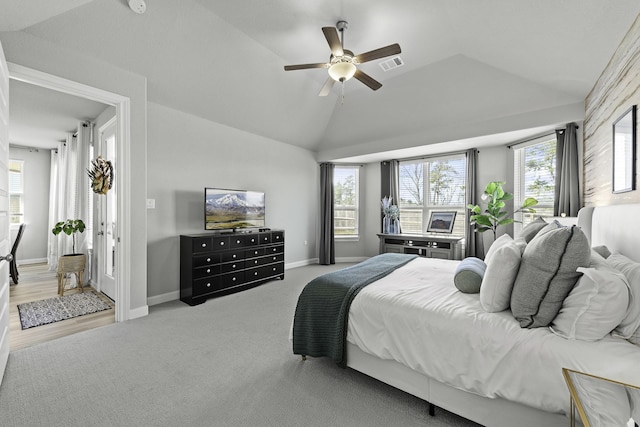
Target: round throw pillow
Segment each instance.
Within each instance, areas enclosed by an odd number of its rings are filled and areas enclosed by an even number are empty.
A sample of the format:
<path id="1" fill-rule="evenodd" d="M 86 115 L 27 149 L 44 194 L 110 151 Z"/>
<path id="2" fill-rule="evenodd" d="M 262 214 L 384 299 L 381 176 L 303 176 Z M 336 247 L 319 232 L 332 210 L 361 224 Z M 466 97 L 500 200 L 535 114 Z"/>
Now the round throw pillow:
<path id="1" fill-rule="evenodd" d="M 454 276 L 454 283 L 457 289 L 464 293 L 479 293 L 483 277 L 486 270 L 486 264 L 481 259 L 474 257 L 467 257 L 458 264 Z"/>

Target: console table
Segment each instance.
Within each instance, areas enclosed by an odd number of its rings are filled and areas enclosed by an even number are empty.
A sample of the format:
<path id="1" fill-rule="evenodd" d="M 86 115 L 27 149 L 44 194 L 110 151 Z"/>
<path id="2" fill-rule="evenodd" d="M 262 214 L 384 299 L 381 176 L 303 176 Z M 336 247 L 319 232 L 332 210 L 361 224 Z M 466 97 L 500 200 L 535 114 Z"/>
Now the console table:
<path id="1" fill-rule="evenodd" d="M 380 242 L 379 253 L 398 253 L 415 254 L 425 257 L 456 260 L 462 259 L 462 237 L 448 235 L 428 234 L 377 234 Z"/>
<path id="2" fill-rule="evenodd" d="M 192 306 L 205 302 L 208 298 L 227 294 L 246 289 L 276 278 L 284 279 L 284 230 L 270 230 L 269 231 L 188 235 L 180 235 L 180 300 Z"/>

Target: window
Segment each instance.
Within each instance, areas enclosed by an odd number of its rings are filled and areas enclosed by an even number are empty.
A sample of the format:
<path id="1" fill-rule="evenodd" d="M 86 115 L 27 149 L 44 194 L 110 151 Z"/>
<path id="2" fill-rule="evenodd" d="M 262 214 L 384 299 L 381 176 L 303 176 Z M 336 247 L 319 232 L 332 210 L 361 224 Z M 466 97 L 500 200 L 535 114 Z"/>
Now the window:
<path id="1" fill-rule="evenodd" d="M 10 225 L 18 225 L 24 221 L 24 197 L 23 193 L 24 189 L 23 177 L 24 169 L 24 161 L 20 160 L 9 160 L 9 185 L 10 205 L 9 209 L 10 217 Z"/>
<path id="2" fill-rule="evenodd" d="M 556 139 L 554 134 L 532 140 L 529 144 L 519 146 L 514 149 L 514 204 L 515 208 L 519 207 L 527 197 L 535 197 L 539 202 L 534 208 L 536 212 L 532 214 L 517 213 L 514 218 L 522 223 L 514 223 L 514 234 L 517 236 L 523 227 L 538 216 L 547 217 L 553 216 L 555 193 L 556 149 Z"/>
<path id="3" fill-rule="evenodd" d="M 347 237 L 358 237 L 359 231 L 359 167 L 355 166 L 335 166 L 333 179 L 334 191 L 334 233 L 336 238 Z"/>
<path id="4" fill-rule="evenodd" d="M 432 212 L 457 211 L 452 235 L 463 237 L 465 235 L 466 219 L 465 185 L 466 179 L 466 155 L 457 155 L 405 161 L 401 161 L 399 165 L 399 194 L 400 222 L 403 233 L 425 233 Z"/>

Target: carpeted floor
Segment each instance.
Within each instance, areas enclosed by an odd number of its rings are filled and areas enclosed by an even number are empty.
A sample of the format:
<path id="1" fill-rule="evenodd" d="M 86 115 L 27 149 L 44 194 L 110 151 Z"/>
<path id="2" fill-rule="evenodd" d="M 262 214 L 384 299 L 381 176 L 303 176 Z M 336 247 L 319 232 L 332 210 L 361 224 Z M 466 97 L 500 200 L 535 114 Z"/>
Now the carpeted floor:
<path id="1" fill-rule="evenodd" d="M 297 297 L 305 283 L 314 277 L 344 266 L 310 266 L 288 270 L 284 281 L 273 281 L 250 290 L 211 300 L 194 308 L 178 301 L 152 307 L 149 316 L 84 332 L 11 353 L 3 382 L 0 388 L 0 426 L 291 426 L 372 426 L 469 427 L 477 425 L 436 407 L 436 417 L 429 417 L 426 402 L 349 369 L 342 369 L 327 359 L 310 359 L 304 362 L 292 354 L 288 336 Z"/>
<path id="2" fill-rule="evenodd" d="M 18 306 L 19 315 L 22 329 L 26 329 L 76 317 L 105 310 L 112 308 L 92 291 L 85 291 L 85 292 L 53 297 L 37 301 L 20 304 Z"/>

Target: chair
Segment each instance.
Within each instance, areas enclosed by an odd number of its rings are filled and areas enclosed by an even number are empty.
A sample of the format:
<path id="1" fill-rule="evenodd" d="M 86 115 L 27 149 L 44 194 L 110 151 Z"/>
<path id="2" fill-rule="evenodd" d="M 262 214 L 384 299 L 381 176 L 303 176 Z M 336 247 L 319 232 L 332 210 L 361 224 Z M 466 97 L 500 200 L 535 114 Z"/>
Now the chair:
<path id="1" fill-rule="evenodd" d="M 23 235 L 26 225 L 27 224 L 24 223 L 20 224 L 19 229 L 11 250 L 12 259 L 10 262 L 10 275 L 14 284 L 18 284 L 19 273 L 17 267 L 16 255 L 17 249 Z"/>
<path id="2" fill-rule="evenodd" d="M 63 296 L 66 285 L 70 282 L 70 274 L 75 274 L 77 281 L 77 286 L 83 293 L 83 280 L 86 261 L 86 254 L 74 254 L 72 255 L 64 255 L 59 257 L 57 270 L 58 292 L 59 296 Z"/>

